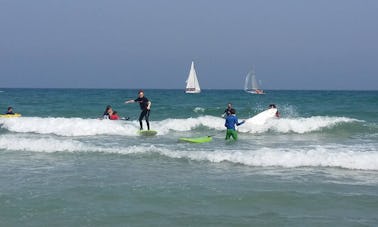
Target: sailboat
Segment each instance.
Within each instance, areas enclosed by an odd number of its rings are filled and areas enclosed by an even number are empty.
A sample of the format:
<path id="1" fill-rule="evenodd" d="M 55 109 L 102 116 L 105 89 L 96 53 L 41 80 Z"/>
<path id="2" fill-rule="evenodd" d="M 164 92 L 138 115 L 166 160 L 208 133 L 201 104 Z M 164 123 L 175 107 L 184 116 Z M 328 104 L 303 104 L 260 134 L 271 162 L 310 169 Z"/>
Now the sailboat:
<path id="1" fill-rule="evenodd" d="M 185 92 L 188 93 L 200 93 L 201 91 L 201 90 L 197 77 L 196 72 L 194 67 L 194 63 L 192 60 L 190 71 L 188 77 L 186 81 L 186 88 Z"/>
<path id="2" fill-rule="evenodd" d="M 244 89 L 247 93 L 256 94 L 265 94 L 263 90 L 259 88 L 258 83 L 256 79 L 255 71 L 253 70 L 251 70 L 247 75 L 245 79 L 245 82 Z"/>

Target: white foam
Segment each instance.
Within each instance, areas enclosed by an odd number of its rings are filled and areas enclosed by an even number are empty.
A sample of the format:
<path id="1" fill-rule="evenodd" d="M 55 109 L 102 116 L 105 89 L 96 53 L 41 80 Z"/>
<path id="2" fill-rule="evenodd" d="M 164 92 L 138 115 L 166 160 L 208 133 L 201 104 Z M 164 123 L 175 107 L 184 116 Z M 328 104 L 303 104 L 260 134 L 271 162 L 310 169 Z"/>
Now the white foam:
<path id="1" fill-rule="evenodd" d="M 196 107 L 196 109 L 195 107 L 193 111 L 196 113 L 203 113 L 205 110 L 205 108 L 200 107 Z"/>
<path id="2" fill-rule="evenodd" d="M 93 119 L 71 118 L 54 118 L 50 117 L 46 118 L 34 117 L 19 117 L 21 118 L 0 119 L 0 127 L 8 130 L 12 132 L 44 134 L 53 134 L 63 136 L 80 136 L 103 135 L 119 135 L 136 136 L 136 132 L 139 128 L 139 121 L 114 121 Z M 297 133 L 306 133 L 320 130 L 324 128 L 330 128 L 342 123 L 358 122 L 358 120 L 344 117 L 337 117 L 315 116 L 317 117 L 285 119 L 285 118 L 268 120 L 264 125 L 255 125 L 246 123 L 240 126 L 238 130 L 245 133 L 263 133 L 269 131 L 274 131 L 282 133 L 286 133 L 290 132 Z M 167 119 L 160 121 L 151 121 L 151 128 L 158 131 L 159 136 L 169 133 L 169 131 L 191 131 L 198 127 L 206 127 L 212 130 L 222 131 L 225 130 L 224 123 L 224 119 L 220 117 L 208 116 L 201 116 L 196 118 L 180 119 Z"/>
<path id="3" fill-rule="evenodd" d="M 59 139 L 48 137 L 39 138 L 29 137 L 21 137 L 16 138 L 10 135 L 4 135 L 0 137 L 0 149 L 15 151 L 22 151 L 43 152 L 47 153 L 62 152 L 93 152 L 116 153 L 126 154 L 139 153 L 144 153 L 149 152 L 149 149 L 154 149 L 154 146 L 130 146 L 126 148 L 114 147 L 105 147 L 89 144 L 71 139 Z"/>
<path id="4" fill-rule="evenodd" d="M 56 118 L 24 117 L 19 118 L 5 119 L 0 119 L 0 125 L 1 123 L 3 128 L 13 132 L 47 134 L 53 134 L 63 136 L 80 136 L 99 135 L 103 134 L 108 135 L 135 135 L 138 128 L 139 128 L 137 122 L 116 121 L 92 119 L 70 118 Z"/>
<path id="5" fill-rule="evenodd" d="M 299 167 L 315 167 L 319 166 L 324 167 L 338 167 L 350 169 L 373 170 L 378 170 L 378 152 L 376 148 L 370 148 L 371 150 L 366 152 L 366 147 L 363 148 L 364 151 L 360 151 L 361 147 L 353 147 L 333 146 L 329 147 L 317 146 L 318 147 L 297 149 L 285 149 L 279 148 L 275 149 L 269 148 L 264 148 L 253 151 L 240 151 L 236 150 L 232 151 L 226 150 L 228 151 L 204 152 L 206 151 L 192 152 L 194 151 L 177 153 L 171 156 L 178 158 L 187 158 L 200 161 L 206 160 L 212 162 L 221 162 L 225 161 L 242 164 L 250 166 L 262 166 L 266 167 L 271 166 L 290 167 L 288 168 Z"/>
<path id="6" fill-rule="evenodd" d="M 267 147 L 254 150 L 200 150 L 190 147 L 186 147 L 186 150 L 178 150 L 176 145 L 174 150 L 164 147 L 159 147 L 152 145 L 125 146 L 117 145 L 102 144 L 101 146 L 62 137 L 60 138 L 45 137 L 41 138 L 25 137 L 15 137 L 12 135 L 2 135 L 0 138 L 0 150 L 19 151 L 45 152 L 49 153 L 56 152 L 97 152 L 127 154 L 152 153 L 158 154 L 172 158 L 182 158 L 197 161 L 205 161 L 217 163 L 222 162 L 227 162 L 251 166 L 274 167 L 292 168 L 297 167 L 336 167 L 349 169 L 370 170 L 378 170 L 378 151 L 377 146 L 372 144 L 350 145 L 342 145 L 338 144 L 288 148 L 269 148 Z"/>
<path id="7" fill-rule="evenodd" d="M 314 116 L 315 117 L 303 118 L 296 118 L 290 119 L 286 118 L 272 119 L 268 120 L 264 125 L 258 125 L 250 124 L 247 122 L 243 125 L 239 127 L 239 131 L 244 132 L 257 133 L 261 133 L 269 131 L 269 130 L 284 133 L 292 132 L 301 134 L 311 132 L 318 131 L 325 128 L 331 128 L 339 124 L 343 123 L 360 122 L 359 120 L 343 117 Z"/>

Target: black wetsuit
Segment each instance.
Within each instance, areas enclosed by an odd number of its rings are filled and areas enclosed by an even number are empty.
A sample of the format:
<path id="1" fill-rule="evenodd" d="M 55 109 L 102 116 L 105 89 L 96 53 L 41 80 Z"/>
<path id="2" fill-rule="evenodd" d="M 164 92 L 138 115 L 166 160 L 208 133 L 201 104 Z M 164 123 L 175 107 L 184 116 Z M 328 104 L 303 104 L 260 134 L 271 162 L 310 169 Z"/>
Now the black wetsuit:
<path id="1" fill-rule="evenodd" d="M 139 119 L 140 126 L 140 130 L 144 130 L 143 129 L 142 121 L 144 117 L 145 118 L 147 125 L 148 130 L 150 130 L 149 120 L 150 110 L 147 109 L 149 102 L 149 100 L 145 97 L 142 98 L 138 97 L 138 98 L 134 100 L 134 101 L 139 103 L 142 111 L 140 114 Z"/>
<path id="2" fill-rule="evenodd" d="M 226 110 L 225 108 L 224 114 L 224 118 L 225 118 L 230 115 L 231 115 L 231 112 L 230 112 L 232 108 L 227 108 Z"/>

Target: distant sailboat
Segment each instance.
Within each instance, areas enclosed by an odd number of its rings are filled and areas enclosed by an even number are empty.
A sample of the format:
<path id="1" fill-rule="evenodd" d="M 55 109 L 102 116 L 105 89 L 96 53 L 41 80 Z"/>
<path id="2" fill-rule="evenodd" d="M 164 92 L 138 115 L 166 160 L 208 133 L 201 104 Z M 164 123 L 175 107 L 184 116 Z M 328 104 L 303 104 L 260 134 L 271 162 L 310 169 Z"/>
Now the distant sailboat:
<path id="1" fill-rule="evenodd" d="M 263 90 L 259 88 L 258 83 L 256 79 L 255 71 L 253 70 L 251 70 L 247 75 L 245 81 L 244 89 L 247 93 L 256 94 L 265 94 Z"/>
<path id="2" fill-rule="evenodd" d="M 192 60 L 190 71 L 188 77 L 186 81 L 186 93 L 200 93 L 201 91 L 201 90 L 197 77 L 196 72 L 194 67 L 194 63 Z"/>

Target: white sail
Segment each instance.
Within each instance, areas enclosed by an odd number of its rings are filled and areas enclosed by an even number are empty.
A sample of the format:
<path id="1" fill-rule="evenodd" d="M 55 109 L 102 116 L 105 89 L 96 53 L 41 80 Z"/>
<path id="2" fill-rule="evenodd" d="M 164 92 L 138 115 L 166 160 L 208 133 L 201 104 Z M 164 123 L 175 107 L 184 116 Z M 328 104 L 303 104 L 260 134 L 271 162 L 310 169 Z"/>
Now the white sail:
<path id="1" fill-rule="evenodd" d="M 200 93 L 201 91 L 194 66 L 194 62 L 192 61 L 191 67 L 190 70 L 186 83 L 187 83 L 186 88 L 186 93 Z"/>
<path id="2" fill-rule="evenodd" d="M 260 89 L 258 84 L 254 70 L 251 70 L 247 75 L 245 81 L 244 90 L 249 93 L 256 94 L 264 94 L 263 90 Z"/>
<path id="3" fill-rule="evenodd" d="M 252 89 L 256 90 L 260 88 L 259 87 L 256 79 L 256 75 L 254 74 L 252 74 Z"/>

